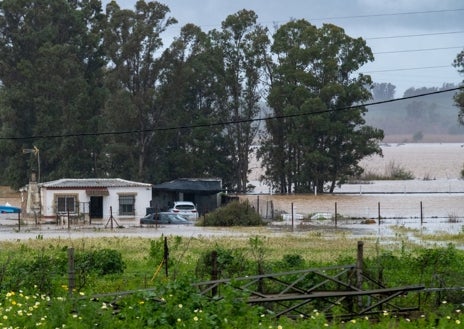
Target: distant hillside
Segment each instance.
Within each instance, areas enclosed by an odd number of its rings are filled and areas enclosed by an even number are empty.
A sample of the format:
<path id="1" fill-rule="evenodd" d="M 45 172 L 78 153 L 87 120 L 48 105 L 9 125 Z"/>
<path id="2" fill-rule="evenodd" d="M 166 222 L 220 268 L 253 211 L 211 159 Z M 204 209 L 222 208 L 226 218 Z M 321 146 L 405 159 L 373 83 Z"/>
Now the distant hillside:
<path id="1" fill-rule="evenodd" d="M 408 141 L 411 142 L 443 142 L 464 141 L 464 126 L 460 125 L 457 119 L 458 109 L 454 104 L 453 97 L 454 93 L 445 93 L 377 105 L 369 106 L 366 121 L 368 125 L 385 130 L 385 142 L 391 141 L 402 142 Z"/>

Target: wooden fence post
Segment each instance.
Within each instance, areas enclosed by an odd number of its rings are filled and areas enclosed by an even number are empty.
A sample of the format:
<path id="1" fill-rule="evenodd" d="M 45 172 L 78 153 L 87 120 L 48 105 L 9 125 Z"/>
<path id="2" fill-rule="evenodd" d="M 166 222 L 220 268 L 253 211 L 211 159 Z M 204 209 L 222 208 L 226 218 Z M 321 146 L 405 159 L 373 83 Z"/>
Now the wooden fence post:
<path id="1" fill-rule="evenodd" d="M 294 205 L 292 201 L 291 206 L 291 219 L 292 233 L 294 229 Z"/>
<path id="2" fill-rule="evenodd" d="M 363 241 L 358 241 L 357 247 L 357 251 L 356 272 L 356 287 L 361 290 L 363 282 Z M 361 308 L 362 304 L 362 296 L 358 296 L 358 304 Z"/>
<path id="3" fill-rule="evenodd" d="M 359 290 L 362 286 L 363 280 L 363 241 L 358 241 L 357 246 L 357 256 L 356 267 L 357 281 L 356 285 Z"/>
<path id="4" fill-rule="evenodd" d="M 420 215 L 421 227 L 423 224 L 423 208 L 422 201 L 420 201 Z"/>
<path id="5" fill-rule="evenodd" d="M 271 220 L 274 220 L 274 209 L 273 202 L 271 199 Z"/>
<path id="6" fill-rule="evenodd" d="M 337 228 L 337 219 L 338 221 L 337 215 L 338 211 L 337 210 L 337 202 L 335 202 L 335 217 L 334 215 L 335 223 L 335 228 Z"/>
<path id="7" fill-rule="evenodd" d="M 74 289 L 75 289 L 75 264 L 74 259 L 75 261 L 74 252 L 74 248 L 70 247 L 68 249 L 68 293 L 70 297 L 72 297 Z"/>
<path id="8" fill-rule="evenodd" d="M 212 264 L 211 273 L 211 280 L 214 281 L 218 279 L 218 275 L 217 258 L 218 255 L 216 250 L 215 250 L 211 252 L 211 260 Z M 217 286 L 214 286 L 211 291 L 212 291 L 212 297 L 216 296 L 217 294 Z"/>
<path id="9" fill-rule="evenodd" d="M 257 199 L 257 212 L 260 216 L 260 199 L 258 194 Z"/>
<path id="10" fill-rule="evenodd" d="M 167 237 L 165 237 L 164 240 L 164 250 L 163 261 L 165 265 L 165 274 L 167 278 L 168 276 L 168 265 L 169 253 L 168 248 Z"/>
<path id="11" fill-rule="evenodd" d="M 112 218 L 113 220 L 112 210 L 112 206 L 110 206 L 110 216 L 111 222 L 110 225 L 112 231 L 113 229 L 113 222 Z"/>
<path id="12" fill-rule="evenodd" d="M 381 221 L 381 213 L 380 206 L 380 202 L 378 202 L 378 225 L 380 225 Z"/>

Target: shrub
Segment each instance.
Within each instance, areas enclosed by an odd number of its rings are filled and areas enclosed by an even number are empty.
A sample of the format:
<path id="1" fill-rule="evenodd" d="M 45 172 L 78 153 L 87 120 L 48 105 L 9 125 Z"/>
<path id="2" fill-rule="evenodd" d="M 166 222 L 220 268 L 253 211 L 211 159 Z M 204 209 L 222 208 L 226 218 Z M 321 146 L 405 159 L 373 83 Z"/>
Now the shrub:
<path id="1" fill-rule="evenodd" d="M 227 204 L 226 206 L 219 208 L 212 212 L 207 214 L 200 222 L 199 225 L 208 226 L 259 226 L 265 224 L 259 214 L 255 210 L 249 203 L 248 201 L 244 202 L 234 201 Z"/>
<path id="2" fill-rule="evenodd" d="M 122 256 L 120 252 L 115 250 L 109 249 L 101 249 L 88 252 L 84 252 L 77 255 L 76 260 L 76 268 L 83 272 L 92 272 L 100 275 L 115 274 L 124 272 L 125 265 L 122 259 Z"/>
<path id="3" fill-rule="evenodd" d="M 216 266 L 218 278 L 228 278 L 236 276 L 245 275 L 247 272 L 249 266 L 249 262 L 241 250 L 237 249 L 226 249 L 219 246 L 216 246 L 214 250 L 217 253 Z M 201 255 L 197 263 L 195 271 L 197 278 L 204 279 L 210 279 L 213 268 L 213 261 L 212 256 L 213 250 L 206 250 Z"/>
<path id="4" fill-rule="evenodd" d="M 55 292 L 54 280 L 66 272 L 61 265 L 62 261 L 41 252 L 39 254 L 31 258 L 18 258 L 8 264 L 7 271 L 2 275 L 1 290 L 26 290 L 34 287 L 42 293 L 51 294 Z"/>
<path id="5" fill-rule="evenodd" d="M 304 268 L 305 264 L 305 261 L 303 257 L 299 254 L 285 254 L 283 257 L 282 262 L 282 266 L 284 270 L 293 269 L 300 269 Z"/>
<path id="6" fill-rule="evenodd" d="M 384 174 L 375 173 L 371 171 L 365 172 L 359 177 L 356 178 L 359 180 L 411 180 L 415 178 L 412 172 L 397 164 L 393 160 L 386 166 Z M 461 173 L 461 175 L 464 171 L 464 169 Z"/>
<path id="7" fill-rule="evenodd" d="M 392 161 L 393 162 L 390 162 L 387 169 L 386 168 L 387 173 L 387 177 L 390 177 L 391 180 L 409 180 L 414 179 L 414 176 L 412 172 L 406 169 Z"/>

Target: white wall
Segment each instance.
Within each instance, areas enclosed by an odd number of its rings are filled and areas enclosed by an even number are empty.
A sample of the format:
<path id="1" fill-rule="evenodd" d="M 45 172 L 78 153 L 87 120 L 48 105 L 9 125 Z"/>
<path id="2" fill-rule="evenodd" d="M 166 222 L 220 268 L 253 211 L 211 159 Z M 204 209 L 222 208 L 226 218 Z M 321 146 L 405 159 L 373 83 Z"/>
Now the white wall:
<path id="1" fill-rule="evenodd" d="M 107 196 L 103 196 L 103 219 L 109 219 L 111 214 L 110 207 L 112 207 L 112 214 L 115 219 L 138 219 L 144 216 L 146 212 L 146 208 L 150 206 L 150 201 L 152 197 L 151 187 L 140 187 L 108 187 L 109 195 Z M 44 187 L 41 192 L 42 204 L 42 216 L 47 217 L 51 217 L 56 216 L 55 209 L 55 201 L 54 194 L 65 195 L 78 195 L 80 213 L 88 213 L 89 211 L 88 207 L 90 200 L 90 196 L 87 195 L 85 189 L 53 189 L 49 190 Z M 123 193 L 135 194 L 135 216 L 119 216 L 118 212 L 119 208 L 119 194 L 125 194 Z"/>

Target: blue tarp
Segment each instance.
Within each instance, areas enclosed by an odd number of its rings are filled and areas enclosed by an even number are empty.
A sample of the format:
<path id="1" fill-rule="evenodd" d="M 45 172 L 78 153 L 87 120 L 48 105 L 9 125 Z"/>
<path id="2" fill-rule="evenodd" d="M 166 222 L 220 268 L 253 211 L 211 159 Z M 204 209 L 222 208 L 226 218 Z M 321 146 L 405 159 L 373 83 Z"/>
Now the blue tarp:
<path id="1" fill-rule="evenodd" d="M 21 209 L 17 207 L 10 206 L 4 205 L 0 205 L 0 213 L 20 213 L 21 211 Z"/>

